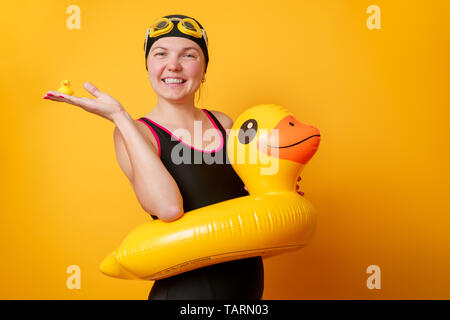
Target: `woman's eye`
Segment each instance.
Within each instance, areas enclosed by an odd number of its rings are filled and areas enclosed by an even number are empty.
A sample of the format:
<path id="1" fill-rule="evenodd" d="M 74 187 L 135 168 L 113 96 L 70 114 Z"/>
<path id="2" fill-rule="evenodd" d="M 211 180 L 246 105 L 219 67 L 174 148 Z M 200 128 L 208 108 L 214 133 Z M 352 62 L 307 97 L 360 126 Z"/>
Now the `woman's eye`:
<path id="1" fill-rule="evenodd" d="M 165 53 L 161 52 L 160 53 L 156 53 L 155 56 L 161 55 L 165 55 Z M 187 54 L 184 56 L 193 57 L 195 58 L 195 56 L 190 54 Z"/>

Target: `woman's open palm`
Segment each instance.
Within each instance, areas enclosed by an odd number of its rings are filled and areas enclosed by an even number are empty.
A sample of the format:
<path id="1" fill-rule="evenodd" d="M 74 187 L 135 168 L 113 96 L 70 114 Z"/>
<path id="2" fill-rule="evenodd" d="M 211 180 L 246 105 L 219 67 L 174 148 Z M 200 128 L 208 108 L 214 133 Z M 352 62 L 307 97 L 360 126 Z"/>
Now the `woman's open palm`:
<path id="1" fill-rule="evenodd" d="M 89 112 L 96 114 L 105 118 L 109 120 L 113 121 L 113 115 L 123 110 L 124 110 L 123 106 L 115 99 L 108 94 L 101 91 L 89 82 L 85 82 L 84 87 L 89 93 L 96 97 L 96 99 L 89 98 L 85 97 L 78 97 L 58 92 L 59 91 L 48 91 L 45 98 L 55 101 L 63 102 L 78 106 Z"/>

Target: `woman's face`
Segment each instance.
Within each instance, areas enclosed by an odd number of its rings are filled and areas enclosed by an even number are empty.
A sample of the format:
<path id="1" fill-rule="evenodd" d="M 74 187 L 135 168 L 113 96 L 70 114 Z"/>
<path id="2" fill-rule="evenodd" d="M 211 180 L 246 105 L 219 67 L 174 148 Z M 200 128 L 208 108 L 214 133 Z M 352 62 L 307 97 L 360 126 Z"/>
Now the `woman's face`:
<path id="1" fill-rule="evenodd" d="M 167 100 L 177 101 L 188 98 L 193 99 L 202 81 L 204 75 L 205 59 L 202 51 L 198 44 L 188 39 L 179 37 L 166 37 L 158 40 L 153 44 L 147 58 L 148 75 L 152 86 L 156 93 Z M 185 81 L 182 83 L 168 83 L 164 82 L 164 78 L 179 78 Z"/>

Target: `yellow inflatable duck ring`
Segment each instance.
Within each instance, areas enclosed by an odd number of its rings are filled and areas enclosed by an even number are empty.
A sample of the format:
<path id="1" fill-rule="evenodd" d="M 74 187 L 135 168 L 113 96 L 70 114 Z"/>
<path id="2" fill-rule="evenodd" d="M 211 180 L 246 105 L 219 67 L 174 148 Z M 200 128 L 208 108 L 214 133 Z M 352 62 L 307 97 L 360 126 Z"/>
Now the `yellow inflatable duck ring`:
<path id="1" fill-rule="evenodd" d="M 291 113 L 284 108 L 273 104 L 261 104 L 248 109 L 237 118 L 228 136 L 228 157 L 231 164 L 246 186 L 250 195 L 232 199 L 187 212 L 179 219 L 169 223 L 158 220 L 147 222 L 131 231 L 118 248 L 101 263 L 100 269 L 105 274 L 116 278 L 132 279 L 157 280 L 202 267 L 228 261 L 257 256 L 265 258 L 301 248 L 307 244 L 314 233 L 316 222 L 315 209 L 309 201 L 297 193 L 296 186 L 303 168 L 319 147 L 320 133 L 317 128 L 300 123 Z"/>
<path id="2" fill-rule="evenodd" d="M 61 83 L 61 87 L 56 91 L 70 95 L 73 95 L 74 91 L 71 89 L 71 85 L 69 80 L 63 80 Z"/>

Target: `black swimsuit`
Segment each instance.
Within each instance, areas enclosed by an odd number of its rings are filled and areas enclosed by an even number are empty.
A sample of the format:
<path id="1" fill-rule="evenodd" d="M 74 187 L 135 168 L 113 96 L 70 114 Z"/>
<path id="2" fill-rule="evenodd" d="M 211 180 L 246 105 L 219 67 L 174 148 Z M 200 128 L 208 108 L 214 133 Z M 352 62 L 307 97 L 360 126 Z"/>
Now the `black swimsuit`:
<path id="1" fill-rule="evenodd" d="M 241 180 L 229 163 L 226 151 L 226 132 L 214 115 L 206 109 L 202 109 L 215 127 L 220 133 L 222 140 L 221 146 L 212 151 L 205 151 L 194 148 L 178 140 L 172 140 L 176 137 L 170 131 L 151 120 L 142 116 L 139 120 L 147 125 L 157 140 L 159 147 L 159 155 L 161 160 L 178 185 L 183 199 L 183 208 L 185 212 L 227 200 L 248 195 Z M 149 295 L 149 300 L 198 299 L 230 299 L 253 300 L 261 299 L 264 287 L 264 270 L 261 256 L 217 264 L 193 270 L 160 280 L 156 280 Z M 190 155 L 183 159 L 189 159 L 191 163 L 182 162 L 176 165 L 171 159 L 172 150 L 175 146 L 177 155 Z M 214 163 L 209 159 L 216 159 Z"/>

